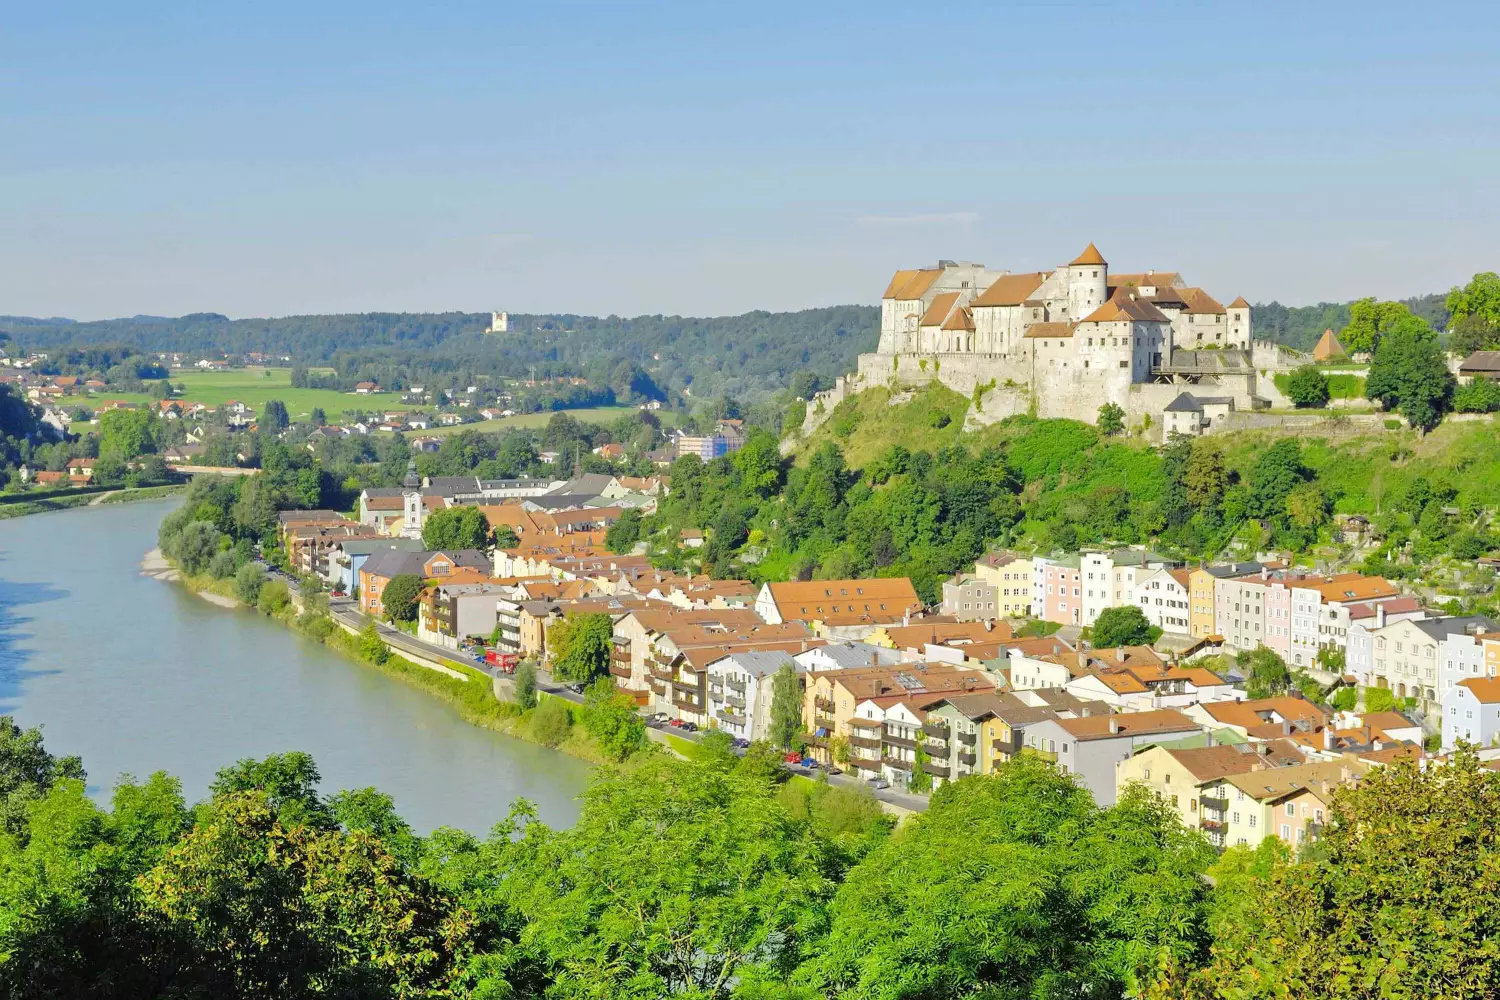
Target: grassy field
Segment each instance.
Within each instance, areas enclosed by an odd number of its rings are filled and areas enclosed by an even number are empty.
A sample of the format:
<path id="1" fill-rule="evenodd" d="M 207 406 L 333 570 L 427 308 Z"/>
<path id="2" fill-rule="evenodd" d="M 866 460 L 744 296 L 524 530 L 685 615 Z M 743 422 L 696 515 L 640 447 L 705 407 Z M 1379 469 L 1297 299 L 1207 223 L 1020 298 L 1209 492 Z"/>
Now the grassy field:
<path id="1" fill-rule="evenodd" d="M 174 387 L 183 390 L 173 397 L 182 402 L 199 402 L 216 407 L 233 400 L 243 402 L 259 413 L 266 401 L 276 399 L 284 403 L 292 420 L 306 418 L 316 406 L 323 408 L 330 421 L 336 421 L 339 415 L 347 410 L 380 410 L 405 408 L 398 392 L 358 395 L 333 390 L 293 388 L 290 383 L 290 368 L 248 368 L 226 372 L 174 371 L 170 379 Z M 95 404 L 107 399 L 150 405 L 156 401 L 148 395 L 116 392 L 105 388 L 88 402 Z"/>
<path id="2" fill-rule="evenodd" d="M 610 423 L 622 416 L 635 412 L 635 408 L 630 406 L 615 406 L 538 412 L 449 427 L 436 427 L 424 433 L 434 436 L 443 436 L 465 431 L 495 432 L 510 428 L 540 428 L 545 426 L 557 412 L 561 412 L 581 422 L 600 424 Z M 664 425 L 671 425 L 670 415 L 658 413 Z"/>

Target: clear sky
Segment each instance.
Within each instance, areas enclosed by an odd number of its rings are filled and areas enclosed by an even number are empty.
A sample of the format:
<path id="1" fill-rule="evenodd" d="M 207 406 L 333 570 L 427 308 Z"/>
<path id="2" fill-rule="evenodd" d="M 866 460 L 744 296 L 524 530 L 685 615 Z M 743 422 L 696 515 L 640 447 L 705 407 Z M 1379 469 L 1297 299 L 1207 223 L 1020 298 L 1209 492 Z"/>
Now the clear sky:
<path id="1" fill-rule="evenodd" d="M 0 19 L 0 314 L 106 316 L 217 311 L 237 316 L 380 310 L 715 314 L 877 300 L 892 271 L 950 257 L 1016 270 L 1057 266 L 1094 240 L 1117 270 L 1176 269 L 1220 298 L 1302 302 L 1440 291 L 1500 262 L 1500 11 L 1494 4 L 974 2 L 564 2 L 66 2 L 7 3 Z"/>

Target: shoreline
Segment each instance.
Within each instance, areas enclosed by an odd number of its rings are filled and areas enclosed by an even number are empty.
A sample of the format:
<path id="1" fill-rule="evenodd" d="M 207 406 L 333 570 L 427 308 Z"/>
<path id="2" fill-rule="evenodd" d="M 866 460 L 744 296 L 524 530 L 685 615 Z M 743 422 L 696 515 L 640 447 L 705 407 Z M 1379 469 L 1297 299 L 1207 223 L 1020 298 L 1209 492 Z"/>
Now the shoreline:
<path id="1" fill-rule="evenodd" d="M 379 664 L 359 654 L 359 635 L 349 633 L 329 616 L 318 618 L 328 626 L 303 627 L 295 607 L 289 604 L 282 613 L 265 616 L 303 637 L 316 642 L 360 666 L 374 670 L 447 703 L 464 723 L 570 756 L 593 765 L 608 763 L 576 716 L 566 739 L 554 745 L 532 737 L 529 726 L 530 713 L 496 696 L 490 676 L 462 666 L 441 672 L 413 662 L 385 643 L 389 658 Z M 200 580 L 185 576 L 155 547 L 142 557 L 141 573 L 162 582 L 176 584 L 224 609 L 258 611 L 233 597 L 214 592 Z"/>
<path id="2" fill-rule="evenodd" d="M 59 495 L 36 500 L 17 500 L 11 503 L 0 504 L 0 520 L 16 518 L 37 514 L 80 508 L 158 499 L 173 495 L 186 489 L 186 483 L 160 486 L 138 487 L 123 487 L 116 489 Z"/>

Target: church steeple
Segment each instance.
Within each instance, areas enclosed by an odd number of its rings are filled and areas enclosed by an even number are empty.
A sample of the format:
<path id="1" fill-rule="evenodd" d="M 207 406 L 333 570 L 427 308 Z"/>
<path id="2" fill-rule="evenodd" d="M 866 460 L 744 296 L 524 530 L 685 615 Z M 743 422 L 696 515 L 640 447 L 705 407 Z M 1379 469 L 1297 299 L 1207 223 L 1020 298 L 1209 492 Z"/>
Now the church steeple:
<path id="1" fill-rule="evenodd" d="M 402 485 L 407 489 L 420 489 L 421 485 L 421 479 L 417 471 L 417 466 L 414 458 L 409 460 L 406 476 L 404 477 Z"/>

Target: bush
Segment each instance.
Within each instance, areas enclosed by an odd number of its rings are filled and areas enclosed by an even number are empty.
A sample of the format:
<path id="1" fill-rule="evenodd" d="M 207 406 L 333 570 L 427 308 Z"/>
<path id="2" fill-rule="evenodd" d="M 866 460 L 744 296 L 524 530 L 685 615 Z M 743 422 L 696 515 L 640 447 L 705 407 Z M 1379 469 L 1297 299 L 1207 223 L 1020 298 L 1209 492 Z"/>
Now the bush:
<path id="1" fill-rule="evenodd" d="M 631 699 L 617 690 L 612 678 L 606 676 L 598 679 L 588 688 L 583 714 L 584 725 L 603 753 L 612 760 L 622 761 L 643 747 L 646 741 L 644 722 Z"/>
<path id="2" fill-rule="evenodd" d="M 1356 689 L 1351 687 L 1344 687 L 1336 691 L 1331 701 L 1333 709 L 1340 711 L 1351 711 L 1357 706 L 1358 693 Z"/>
<path id="3" fill-rule="evenodd" d="M 335 630 L 337 626 L 326 614 L 318 613 L 304 613 L 297 618 L 296 627 L 307 636 L 321 642 L 326 640 Z"/>
<path id="4" fill-rule="evenodd" d="M 1398 419 L 1387 419 L 1383 421 L 1385 429 L 1394 431 L 1402 428 L 1402 422 Z"/>
<path id="5" fill-rule="evenodd" d="M 377 665 L 383 664 L 390 658 L 390 651 L 380 636 L 374 623 L 370 622 L 360 631 L 358 647 L 360 655 L 365 659 Z"/>
<path id="6" fill-rule="evenodd" d="M 259 565 L 253 562 L 247 562 L 235 573 L 235 595 L 243 603 L 252 607 L 257 606 L 260 595 L 265 579 L 264 573 Z"/>
<path id="7" fill-rule="evenodd" d="M 219 541 L 222 536 L 221 532 L 210 523 L 203 521 L 192 521 L 184 526 L 169 542 L 169 548 L 164 550 L 165 554 L 176 560 L 181 569 L 191 577 L 205 572 L 214 556 L 219 550 Z"/>
<path id="8" fill-rule="evenodd" d="M 1475 378 L 1471 383 L 1457 387 L 1453 397 L 1453 407 L 1456 412 L 1467 413 L 1485 413 L 1500 410 L 1500 383 L 1483 378 Z"/>
<path id="9" fill-rule="evenodd" d="M 417 598 L 425 585 L 422 578 L 414 574 L 398 574 L 390 579 L 381 593 L 380 597 L 382 606 L 386 614 L 391 620 L 401 622 L 413 622 L 417 615 Z"/>
<path id="10" fill-rule="evenodd" d="M 1325 374 L 1313 365 L 1304 365 L 1293 371 L 1288 381 L 1287 396 L 1298 408 L 1308 407 L 1319 408 L 1327 405 L 1330 397 L 1329 381 Z"/>
<path id="11" fill-rule="evenodd" d="M 217 579 L 228 579 L 236 574 L 236 560 L 235 553 L 230 550 L 223 550 L 216 553 L 208 564 L 208 574 Z"/>
<path id="12" fill-rule="evenodd" d="M 264 614 L 271 616 L 276 616 L 290 604 L 290 597 L 288 587 L 284 581 L 276 579 L 264 582 L 260 589 L 257 601 L 257 607 Z"/>
<path id="13" fill-rule="evenodd" d="M 539 742 L 550 747 L 555 747 L 567 738 L 573 722 L 572 714 L 567 702 L 561 698 L 549 697 L 541 702 L 532 714 L 529 724 L 532 736 Z"/>
<path id="14" fill-rule="evenodd" d="M 529 710 L 535 708 L 537 704 L 536 666 L 532 660 L 525 660 L 520 663 L 517 669 L 514 680 L 515 692 L 515 701 L 522 709 Z"/>
<path id="15" fill-rule="evenodd" d="M 1396 710 L 1396 699 L 1394 693 L 1389 688 L 1366 688 L 1364 699 L 1366 712 L 1382 712 Z"/>

